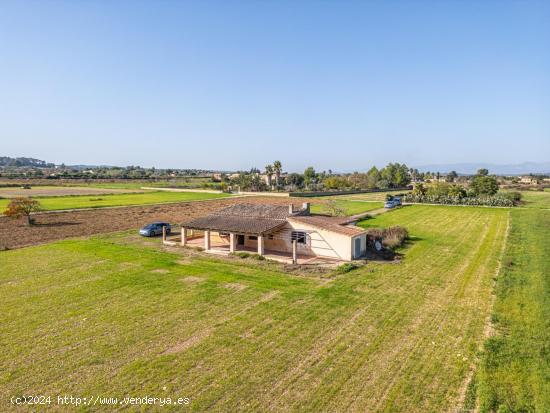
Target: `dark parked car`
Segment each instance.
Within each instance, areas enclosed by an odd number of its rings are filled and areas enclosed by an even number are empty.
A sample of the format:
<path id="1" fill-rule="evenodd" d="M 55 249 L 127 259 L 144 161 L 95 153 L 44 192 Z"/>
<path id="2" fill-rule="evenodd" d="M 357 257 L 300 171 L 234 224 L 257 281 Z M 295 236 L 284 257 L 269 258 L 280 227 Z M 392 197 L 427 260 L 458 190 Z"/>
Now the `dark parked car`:
<path id="1" fill-rule="evenodd" d="M 156 222 L 149 224 L 144 227 L 140 229 L 139 234 L 143 236 L 150 237 L 158 235 L 161 235 L 163 231 L 163 227 L 166 227 L 166 231 L 167 235 L 171 233 L 171 227 L 169 223 L 163 222 Z"/>

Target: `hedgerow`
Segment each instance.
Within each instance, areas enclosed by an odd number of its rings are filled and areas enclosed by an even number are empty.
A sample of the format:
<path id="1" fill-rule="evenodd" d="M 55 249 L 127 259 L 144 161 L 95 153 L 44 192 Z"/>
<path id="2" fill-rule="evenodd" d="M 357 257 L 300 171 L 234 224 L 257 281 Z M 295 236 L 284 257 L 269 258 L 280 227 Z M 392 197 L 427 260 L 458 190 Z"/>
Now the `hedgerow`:
<path id="1" fill-rule="evenodd" d="M 403 199 L 404 202 L 415 203 L 426 203 L 435 204 L 456 205 L 481 206 L 513 207 L 515 204 L 513 200 L 503 196 L 489 196 L 467 197 L 463 197 L 444 195 L 431 195 L 407 194 Z"/>

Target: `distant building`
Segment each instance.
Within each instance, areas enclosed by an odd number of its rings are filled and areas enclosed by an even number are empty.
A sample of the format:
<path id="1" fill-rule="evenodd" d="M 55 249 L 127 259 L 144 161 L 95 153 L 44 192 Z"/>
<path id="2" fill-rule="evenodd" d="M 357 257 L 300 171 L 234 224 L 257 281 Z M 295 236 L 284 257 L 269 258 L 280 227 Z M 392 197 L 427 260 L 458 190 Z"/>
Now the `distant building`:
<path id="1" fill-rule="evenodd" d="M 538 183 L 538 179 L 536 177 L 532 176 L 520 176 L 519 179 L 519 183 L 529 185 L 535 185 Z"/>

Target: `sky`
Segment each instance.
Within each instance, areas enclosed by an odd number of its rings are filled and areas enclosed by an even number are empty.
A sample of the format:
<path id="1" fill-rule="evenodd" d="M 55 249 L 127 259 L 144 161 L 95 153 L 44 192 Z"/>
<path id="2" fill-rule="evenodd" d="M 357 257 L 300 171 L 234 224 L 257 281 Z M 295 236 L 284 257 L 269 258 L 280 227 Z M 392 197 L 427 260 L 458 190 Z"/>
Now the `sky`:
<path id="1" fill-rule="evenodd" d="M 55 163 L 125 165 L 228 170 L 259 168 L 279 159 L 287 171 L 301 171 L 311 165 L 318 170 L 353 171 L 397 161 L 411 165 L 475 162 L 501 163 L 544 162 L 550 158 L 550 1 L 381 1 L 165 1 L 0 1 L 0 156 L 29 156 Z"/>

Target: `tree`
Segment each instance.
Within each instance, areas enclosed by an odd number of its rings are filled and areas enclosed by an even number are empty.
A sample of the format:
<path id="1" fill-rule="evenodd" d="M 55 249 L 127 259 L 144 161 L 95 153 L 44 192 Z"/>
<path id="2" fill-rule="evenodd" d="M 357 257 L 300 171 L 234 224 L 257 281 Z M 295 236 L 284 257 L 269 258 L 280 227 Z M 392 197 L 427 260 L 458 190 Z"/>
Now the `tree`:
<path id="1" fill-rule="evenodd" d="M 325 179 L 324 178 L 323 185 L 328 189 L 343 189 L 347 187 L 348 183 L 345 177 L 335 176 L 331 176 Z"/>
<path id="2" fill-rule="evenodd" d="M 448 195 L 450 184 L 442 182 L 435 182 L 435 183 L 429 186 L 427 190 L 427 194 L 431 196 L 444 196 Z"/>
<path id="3" fill-rule="evenodd" d="M 377 187 L 378 186 L 378 182 L 380 179 L 380 173 L 376 166 L 372 166 L 367 173 L 367 188 L 372 189 Z"/>
<path id="4" fill-rule="evenodd" d="M 273 166 L 270 164 L 269 164 L 265 166 L 265 171 L 267 178 L 267 183 L 270 189 L 272 188 L 272 176 L 274 172 Z"/>
<path id="5" fill-rule="evenodd" d="M 9 217 L 14 218 L 26 217 L 28 226 L 35 224 L 34 223 L 34 218 L 31 217 L 31 213 L 40 211 L 41 207 L 39 202 L 30 198 L 22 197 L 18 197 L 11 200 L 3 214 Z"/>
<path id="6" fill-rule="evenodd" d="M 456 171 L 451 171 L 447 174 L 446 178 L 446 182 L 454 182 L 458 175 Z"/>
<path id="7" fill-rule="evenodd" d="M 477 174 L 479 176 L 487 176 L 489 172 L 488 169 L 482 168 L 480 169 L 478 169 Z"/>
<path id="8" fill-rule="evenodd" d="M 467 196 L 467 193 L 464 187 L 460 185 L 454 184 L 455 185 L 451 185 L 448 189 L 448 195 L 454 197 L 462 198 Z"/>
<path id="9" fill-rule="evenodd" d="M 282 171 L 282 165 L 280 161 L 276 160 L 273 164 L 273 169 L 275 173 L 276 179 L 276 185 L 278 188 L 279 184 L 280 178 Z"/>
<path id="10" fill-rule="evenodd" d="M 422 196 L 426 195 L 427 191 L 423 184 L 419 183 L 420 184 L 416 184 L 413 189 L 412 194 L 416 196 Z"/>
<path id="11" fill-rule="evenodd" d="M 292 173 L 288 175 L 286 180 L 288 185 L 292 186 L 293 191 L 294 190 L 302 187 L 304 182 L 304 177 L 300 174 L 296 173 Z"/>
<path id="12" fill-rule="evenodd" d="M 478 175 L 473 179 L 471 185 L 470 183 L 470 188 L 476 196 L 481 195 L 493 195 L 497 193 L 499 188 L 496 178 L 494 176 Z"/>
<path id="13" fill-rule="evenodd" d="M 316 173 L 313 167 L 308 167 L 304 172 L 304 181 L 307 188 L 308 188 L 312 185 L 311 184 L 315 183 Z"/>
<path id="14" fill-rule="evenodd" d="M 404 164 L 395 163 L 390 163 L 380 171 L 380 175 L 381 181 L 386 181 L 388 187 L 402 187 L 408 185 L 410 182 L 409 168 Z"/>
<path id="15" fill-rule="evenodd" d="M 396 187 L 403 187 L 408 185 L 411 181 L 410 176 L 408 169 L 408 167 L 404 164 L 400 165 L 396 163 L 395 180 L 394 182 Z"/>

